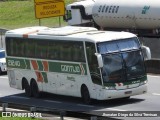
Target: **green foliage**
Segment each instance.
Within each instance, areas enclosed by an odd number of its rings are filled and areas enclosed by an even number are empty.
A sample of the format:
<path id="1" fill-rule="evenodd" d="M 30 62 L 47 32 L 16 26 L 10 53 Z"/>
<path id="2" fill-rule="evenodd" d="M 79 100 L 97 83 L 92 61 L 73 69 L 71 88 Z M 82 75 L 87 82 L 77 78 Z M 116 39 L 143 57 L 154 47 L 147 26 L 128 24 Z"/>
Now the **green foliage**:
<path id="1" fill-rule="evenodd" d="M 4 0 L 2 1 L 6 1 L 5 2 L 1 2 L 2 0 L 1 0 L 0 2 L 0 28 L 4 28 L 11 29 L 22 27 L 31 26 L 38 26 L 39 24 L 39 19 L 36 19 L 35 15 L 34 0 L 15 0 Z M 55 27 L 59 26 L 59 17 L 53 17 L 49 18 L 44 18 L 40 20 L 41 25 L 44 26 Z M 68 24 L 63 21 L 63 17 L 60 17 L 60 20 L 62 25 L 65 25 Z M 73 2 L 73 0 L 65 0 L 65 5 L 67 5 L 69 3 Z"/>

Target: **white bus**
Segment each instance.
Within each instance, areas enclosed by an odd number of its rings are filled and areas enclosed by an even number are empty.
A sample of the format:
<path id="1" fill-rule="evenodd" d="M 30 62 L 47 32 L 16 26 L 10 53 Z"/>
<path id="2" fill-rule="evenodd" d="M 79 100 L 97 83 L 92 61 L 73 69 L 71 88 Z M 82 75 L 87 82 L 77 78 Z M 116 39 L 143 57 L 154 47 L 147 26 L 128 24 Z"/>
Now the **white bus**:
<path id="1" fill-rule="evenodd" d="M 126 32 L 100 31 L 94 28 L 88 27 L 75 27 L 68 26 L 60 28 L 36 27 L 31 27 L 23 28 L 7 31 L 5 39 L 6 43 L 6 53 L 7 67 L 10 86 L 14 88 L 25 90 L 26 95 L 30 97 L 39 97 L 42 92 L 46 92 L 55 94 L 79 97 L 81 97 L 85 103 L 90 103 L 91 99 L 103 100 L 119 98 L 128 98 L 131 96 L 146 93 L 147 91 L 147 78 L 142 50 L 142 47 L 136 35 Z"/>

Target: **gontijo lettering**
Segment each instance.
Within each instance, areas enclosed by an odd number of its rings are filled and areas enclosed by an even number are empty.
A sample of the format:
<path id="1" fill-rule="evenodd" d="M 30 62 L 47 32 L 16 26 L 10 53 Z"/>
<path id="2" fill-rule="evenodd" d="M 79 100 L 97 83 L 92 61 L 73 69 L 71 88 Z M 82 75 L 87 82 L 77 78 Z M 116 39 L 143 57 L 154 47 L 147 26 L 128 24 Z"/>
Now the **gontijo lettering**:
<path id="1" fill-rule="evenodd" d="M 64 72 L 68 72 L 79 73 L 80 71 L 80 67 L 79 66 L 75 66 L 65 65 L 61 65 L 61 71 Z"/>

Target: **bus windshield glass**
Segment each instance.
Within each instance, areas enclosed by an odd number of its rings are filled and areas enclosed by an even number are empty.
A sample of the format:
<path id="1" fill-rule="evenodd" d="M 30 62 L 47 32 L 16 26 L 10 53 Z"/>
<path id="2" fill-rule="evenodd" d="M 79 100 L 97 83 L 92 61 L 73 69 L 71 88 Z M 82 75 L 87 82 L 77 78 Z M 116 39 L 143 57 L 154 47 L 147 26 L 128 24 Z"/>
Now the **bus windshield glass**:
<path id="1" fill-rule="evenodd" d="M 117 40 L 109 42 L 98 43 L 98 50 L 102 55 L 104 65 L 102 69 L 102 75 L 104 82 L 122 82 L 134 80 L 139 77 L 143 76 L 145 73 L 145 68 L 144 66 L 142 54 L 140 49 L 140 45 L 137 39 L 138 38 L 128 38 L 130 39 L 118 40 Z"/>

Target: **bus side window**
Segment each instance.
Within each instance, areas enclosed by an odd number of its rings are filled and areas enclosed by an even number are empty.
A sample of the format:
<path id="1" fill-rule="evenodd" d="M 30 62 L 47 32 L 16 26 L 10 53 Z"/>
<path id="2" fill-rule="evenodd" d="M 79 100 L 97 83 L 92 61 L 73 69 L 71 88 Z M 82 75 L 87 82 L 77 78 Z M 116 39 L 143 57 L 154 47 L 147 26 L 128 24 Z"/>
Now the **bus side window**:
<path id="1" fill-rule="evenodd" d="M 6 52 L 8 56 L 13 56 L 14 52 L 13 45 L 13 39 L 11 38 L 6 38 L 7 49 L 6 47 L 7 51 Z"/>
<path id="2" fill-rule="evenodd" d="M 34 40 L 32 40 L 28 39 L 26 45 L 25 49 L 26 53 L 26 56 L 29 57 L 33 57 L 34 59 L 35 55 L 35 51 L 36 45 Z"/>
<path id="3" fill-rule="evenodd" d="M 16 39 L 14 40 L 13 41 L 13 45 L 12 43 L 13 50 L 13 54 L 11 55 L 16 56 L 18 55 L 18 50 L 17 49 L 18 43 Z"/>
<path id="4" fill-rule="evenodd" d="M 67 48 L 68 50 L 68 43 L 63 41 L 61 41 L 60 45 L 59 43 L 60 55 L 60 60 L 65 61 L 67 61 L 68 55 Z"/>
<path id="5" fill-rule="evenodd" d="M 46 59 L 47 55 L 47 48 L 48 42 L 46 41 L 47 42 L 41 41 L 37 41 L 36 48 L 36 56 L 37 58 Z"/>
<path id="6" fill-rule="evenodd" d="M 79 53 L 80 59 L 79 57 L 80 61 L 81 61 L 85 62 L 84 49 L 83 44 L 79 46 Z"/>
<path id="7" fill-rule="evenodd" d="M 73 50 L 72 54 L 73 60 L 77 62 L 85 62 L 85 58 L 84 51 L 83 43 L 81 42 L 76 42 L 78 43 L 74 43 L 73 48 L 72 52 Z"/>
<path id="8" fill-rule="evenodd" d="M 53 44 L 49 41 L 48 49 L 48 53 L 47 58 L 51 59 L 55 58 L 53 56 L 54 47 L 54 44 Z"/>
<path id="9" fill-rule="evenodd" d="M 54 41 L 53 43 L 53 41 L 49 41 L 48 44 L 48 54 L 47 58 L 54 60 L 60 60 L 60 47 L 61 47 L 58 41 Z"/>
<path id="10" fill-rule="evenodd" d="M 22 57 L 26 56 L 25 55 L 24 50 L 25 44 L 24 39 L 22 43 L 22 39 L 20 38 L 16 40 L 17 42 L 17 46 L 16 50 L 17 52 L 17 56 Z"/>
<path id="11" fill-rule="evenodd" d="M 71 51 L 73 44 L 73 42 L 64 42 L 62 48 L 62 56 L 63 56 L 62 60 L 68 61 L 72 61 L 72 56 L 70 55 L 72 55 Z"/>
<path id="12" fill-rule="evenodd" d="M 25 42 L 23 42 L 22 43 L 21 38 L 13 38 L 15 39 L 11 38 L 7 38 L 7 41 L 6 41 L 8 45 L 7 48 L 7 55 L 10 56 L 15 56 L 24 57 L 25 56 L 25 52 L 24 54 L 25 50 L 24 52 Z"/>
<path id="13" fill-rule="evenodd" d="M 94 43 L 86 42 L 86 49 L 88 64 L 89 68 L 91 77 L 93 82 L 93 83 L 98 84 L 103 84 L 101 83 L 101 79 L 100 72 L 98 66 L 97 57 L 95 55 L 96 52 L 95 45 Z"/>
<path id="14" fill-rule="evenodd" d="M 71 55 L 72 54 L 73 61 L 77 61 L 78 56 L 77 51 L 78 53 L 78 47 L 76 43 L 75 45 L 74 43 L 73 48 Z"/>

